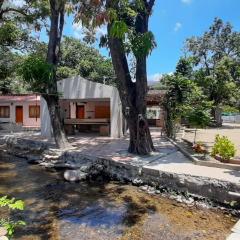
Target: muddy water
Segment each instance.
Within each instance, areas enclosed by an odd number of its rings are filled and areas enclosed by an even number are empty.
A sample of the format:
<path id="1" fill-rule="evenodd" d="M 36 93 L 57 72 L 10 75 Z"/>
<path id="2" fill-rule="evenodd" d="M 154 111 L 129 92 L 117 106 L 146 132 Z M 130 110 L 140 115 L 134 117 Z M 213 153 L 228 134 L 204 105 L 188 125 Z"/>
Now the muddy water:
<path id="1" fill-rule="evenodd" d="M 47 171 L 38 166 L 28 165 L 24 160 L 5 156 L 0 156 L 0 195 L 7 195 L 24 200 L 27 208 L 21 213 L 9 213 L 5 210 L 1 210 L 0 217 L 10 215 L 12 218 L 21 219 L 27 222 L 27 226 L 17 230 L 14 239 L 29 240 L 47 240 L 45 239 L 55 240 L 61 239 L 68 240 L 113 240 L 117 239 L 126 240 L 174 240 L 201 239 L 203 240 L 214 239 L 218 240 L 225 239 L 236 220 L 236 219 L 228 215 L 216 211 L 187 206 L 168 199 L 162 198 L 158 196 L 151 196 L 139 191 L 136 187 L 125 185 L 120 185 L 116 183 L 97 184 L 77 183 L 72 184 L 63 181 L 61 175 L 54 172 Z"/>

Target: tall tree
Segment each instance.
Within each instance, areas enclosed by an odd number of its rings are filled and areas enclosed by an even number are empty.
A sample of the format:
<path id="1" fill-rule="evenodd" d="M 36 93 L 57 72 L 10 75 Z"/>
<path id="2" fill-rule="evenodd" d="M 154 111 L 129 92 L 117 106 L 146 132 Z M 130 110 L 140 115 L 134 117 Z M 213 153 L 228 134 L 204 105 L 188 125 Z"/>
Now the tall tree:
<path id="1" fill-rule="evenodd" d="M 66 1 L 64 0 L 49 0 L 50 6 L 50 26 L 48 47 L 47 56 L 47 62 L 51 67 L 51 76 L 50 80 L 48 84 L 48 91 L 46 94 L 42 94 L 47 103 L 51 122 L 53 133 L 55 139 L 56 145 L 60 148 L 65 148 L 69 146 L 69 144 L 65 133 L 63 124 L 61 120 L 58 91 L 57 90 L 57 78 L 56 74 L 57 68 L 59 61 L 60 50 L 60 46 L 64 24 L 65 7 Z"/>
<path id="2" fill-rule="evenodd" d="M 32 30 L 36 31 L 39 30 L 42 25 L 45 24 L 45 19 L 48 12 L 47 0 L 39 1 L 41 0 L 32 0 L 34 1 L 22 0 L 19 4 L 15 4 L 15 0 L 0 0 L 0 64 L 1 62 L 0 71 L 0 79 L 1 93 L 5 94 L 10 93 L 18 93 L 24 91 L 23 84 L 21 77 L 17 73 L 17 66 L 24 53 L 28 52 L 33 46 L 36 40 L 31 33 Z"/>
<path id="3" fill-rule="evenodd" d="M 63 123 L 61 119 L 59 101 L 59 94 L 57 90 L 57 69 L 59 62 L 60 51 L 60 47 L 64 22 L 66 0 L 49 0 L 50 15 L 49 16 L 50 20 L 49 39 L 47 50 L 47 54 L 44 53 L 45 46 L 40 44 L 35 50 L 24 62 L 21 68 L 21 73 L 24 79 L 31 87 L 33 91 L 41 93 L 44 99 L 46 100 L 49 112 L 53 134 L 57 147 L 61 148 L 65 148 L 70 145 L 65 134 Z"/>
<path id="4" fill-rule="evenodd" d="M 187 39 L 186 44 L 187 49 L 192 56 L 194 57 L 196 65 L 198 69 L 197 74 L 197 80 L 200 85 L 204 88 L 205 93 L 213 103 L 212 114 L 214 118 L 217 125 L 221 126 L 222 123 L 221 118 L 221 106 L 225 101 L 229 101 L 231 96 L 229 93 L 231 82 L 235 81 L 235 82 L 239 81 L 238 75 L 239 74 L 235 75 L 236 71 L 231 71 L 224 68 L 232 74 L 231 78 L 222 78 L 223 74 L 219 74 L 219 64 L 227 59 L 239 63 L 240 57 L 239 51 L 240 41 L 240 33 L 233 31 L 231 24 L 225 23 L 220 19 L 216 18 L 211 26 L 208 31 L 204 33 L 202 37 L 194 37 Z"/>
<path id="5" fill-rule="evenodd" d="M 75 20 L 80 21 L 90 29 L 107 23 L 107 35 L 102 40 L 102 44 L 109 47 L 113 65 L 117 79 L 117 84 L 123 108 L 123 115 L 127 121 L 130 133 L 130 141 L 128 151 L 132 153 L 143 154 L 147 154 L 155 149 L 154 148 L 146 118 L 146 105 L 147 83 L 146 61 L 147 57 L 155 46 L 154 36 L 148 28 L 149 18 L 152 12 L 155 0 L 136 0 L 132 1 L 120 0 L 108 1 L 81 1 L 78 5 L 78 13 Z M 131 53 L 135 60 L 135 73 L 133 78 L 131 75 L 128 58 Z"/>

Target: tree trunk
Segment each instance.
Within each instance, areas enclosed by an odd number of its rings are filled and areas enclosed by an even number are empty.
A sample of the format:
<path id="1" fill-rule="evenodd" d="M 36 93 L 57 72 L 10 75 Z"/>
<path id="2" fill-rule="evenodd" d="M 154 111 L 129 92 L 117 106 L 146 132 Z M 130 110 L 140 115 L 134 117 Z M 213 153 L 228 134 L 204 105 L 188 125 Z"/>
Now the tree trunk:
<path id="1" fill-rule="evenodd" d="M 2 8 L 4 1 L 5 0 L 0 0 L 0 23 L 2 20 L 3 16 L 3 12 Z"/>
<path id="2" fill-rule="evenodd" d="M 217 127 L 221 127 L 222 125 L 222 109 L 218 106 L 214 106 L 216 107 L 213 107 L 212 111 L 212 115 L 215 123 Z"/>
<path id="3" fill-rule="evenodd" d="M 175 139 L 174 138 L 175 126 L 172 118 L 171 117 L 170 107 L 169 107 L 167 102 L 165 102 L 163 106 L 165 110 L 164 120 L 165 124 L 165 129 L 167 137 Z"/>
<path id="4" fill-rule="evenodd" d="M 53 133 L 54 137 L 57 147 L 61 148 L 65 148 L 70 146 L 66 138 L 63 124 L 63 120 L 61 118 L 60 109 L 59 104 L 58 97 L 46 95 L 44 96 L 43 96 L 47 103 L 50 117 L 52 129 L 53 129 Z"/>
<path id="5" fill-rule="evenodd" d="M 122 104 L 123 114 L 127 121 L 129 128 L 130 135 L 130 139 L 128 151 L 132 153 L 143 155 L 149 154 L 154 148 L 146 116 L 146 105 L 147 83 L 146 57 L 141 57 L 136 56 L 136 82 L 132 81 L 130 73 L 126 55 L 124 49 L 124 45 L 121 39 L 111 36 L 111 22 L 108 26 L 108 44 L 110 51 L 113 65 L 117 78 L 117 85 L 119 92 Z M 150 14 L 151 9 L 149 4 L 149 9 L 145 8 L 149 11 L 144 11 L 140 13 L 135 27 L 137 32 L 141 34 L 148 32 L 148 14 Z M 113 1 L 109 1 L 109 5 L 112 7 L 117 7 L 112 5 L 111 5 Z M 150 1 L 152 6 L 155 1 Z"/>
<path id="6" fill-rule="evenodd" d="M 65 0 L 50 0 L 51 15 L 50 18 L 50 26 L 49 41 L 48 46 L 47 61 L 52 67 L 52 78 L 49 84 L 48 89 L 48 93 L 44 97 L 46 100 L 48 107 L 52 126 L 54 138 L 56 142 L 57 147 L 61 148 L 65 148 L 70 146 L 67 139 L 64 129 L 63 122 L 61 119 L 59 103 L 59 98 L 57 90 L 57 84 L 56 71 L 59 60 L 60 46 L 63 28 L 64 22 L 65 4 Z"/>

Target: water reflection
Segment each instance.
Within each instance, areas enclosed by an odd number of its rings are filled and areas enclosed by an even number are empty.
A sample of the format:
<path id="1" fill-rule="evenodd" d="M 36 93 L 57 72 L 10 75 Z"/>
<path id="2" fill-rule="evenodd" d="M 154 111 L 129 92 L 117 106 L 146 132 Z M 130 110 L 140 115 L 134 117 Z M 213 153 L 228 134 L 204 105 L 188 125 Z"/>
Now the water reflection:
<path id="1" fill-rule="evenodd" d="M 91 240 L 110 240 L 121 239 L 125 240 L 146 239 L 158 240 L 162 239 L 167 240 L 182 239 L 224 239 L 235 220 L 234 218 L 215 212 L 203 209 L 190 208 L 176 202 L 158 197 L 150 196 L 144 193 L 139 192 L 137 188 L 130 186 L 125 186 L 115 183 L 102 184 L 94 183 L 70 183 L 62 181 L 62 174 L 51 171 L 47 171 L 38 166 L 28 165 L 24 159 L 0 156 L 0 195 L 7 195 L 25 200 L 26 206 L 25 211 L 20 213 L 16 212 L 12 213 L 11 217 L 23 220 L 28 223 L 27 227 L 18 230 L 14 239 L 27 240 L 29 239 L 34 240 L 45 239 L 56 240 L 61 239 L 68 240 L 72 239 Z M 9 216 L 8 212 L 1 210 L 0 216 Z"/>

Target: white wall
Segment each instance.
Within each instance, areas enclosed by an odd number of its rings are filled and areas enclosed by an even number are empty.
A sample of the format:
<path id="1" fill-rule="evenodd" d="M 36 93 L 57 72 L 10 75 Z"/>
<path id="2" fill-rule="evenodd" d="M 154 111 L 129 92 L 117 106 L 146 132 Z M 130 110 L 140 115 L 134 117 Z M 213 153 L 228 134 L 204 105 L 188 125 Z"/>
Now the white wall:
<path id="1" fill-rule="evenodd" d="M 114 87 L 86 80 L 79 76 L 75 77 L 69 78 L 58 82 L 58 91 L 61 93 L 62 99 L 90 99 L 105 98 L 110 99 L 111 123 L 111 137 L 117 138 L 122 136 L 122 119 L 121 102 L 119 97 L 118 90 Z M 43 136 L 51 136 L 51 127 L 49 115 L 46 103 L 42 98 L 41 103 L 41 117 L 42 123 L 41 131 Z M 75 118 L 74 117 L 71 113 L 71 117 Z"/>

